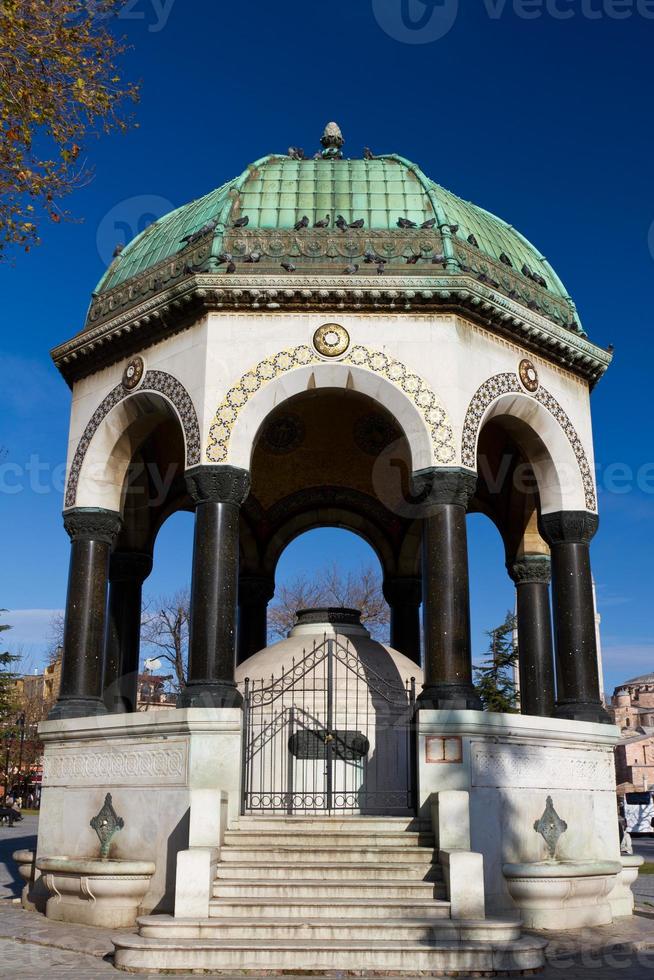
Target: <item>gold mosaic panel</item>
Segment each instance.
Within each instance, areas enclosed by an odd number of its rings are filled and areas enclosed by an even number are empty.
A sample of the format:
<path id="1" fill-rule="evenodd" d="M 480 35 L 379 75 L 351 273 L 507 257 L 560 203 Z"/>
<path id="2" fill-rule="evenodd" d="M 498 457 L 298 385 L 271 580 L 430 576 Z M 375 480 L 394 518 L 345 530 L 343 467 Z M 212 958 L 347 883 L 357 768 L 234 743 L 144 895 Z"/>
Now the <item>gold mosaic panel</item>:
<path id="1" fill-rule="evenodd" d="M 397 360 L 386 353 L 355 344 L 339 362 L 364 368 L 389 380 L 403 391 L 416 407 L 426 424 L 431 436 L 435 464 L 447 465 L 455 462 L 456 454 L 453 432 L 447 413 L 436 395 L 423 379 Z M 325 363 L 309 345 L 302 345 L 278 353 L 261 361 L 241 378 L 227 393 L 216 413 L 210 429 L 206 460 L 215 463 L 224 463 L 228 457 L 230 438 L 239 413 L 251 396 L 275 378 L 295 368 L 312 364 Z"/>

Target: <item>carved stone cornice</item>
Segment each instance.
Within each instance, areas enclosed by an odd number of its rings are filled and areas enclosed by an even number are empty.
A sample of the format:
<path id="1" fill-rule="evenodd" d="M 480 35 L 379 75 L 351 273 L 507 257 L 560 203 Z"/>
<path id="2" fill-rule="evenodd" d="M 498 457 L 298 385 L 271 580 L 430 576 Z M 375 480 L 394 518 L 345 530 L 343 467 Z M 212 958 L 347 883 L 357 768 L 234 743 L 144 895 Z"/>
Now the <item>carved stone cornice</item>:
<path id="1" fill-rule="evenodd" d="M 599 523 L 599 515 L 586 511 L 562 511 L 541 515 L 540 520 L 540 528 L 544 539 L 550 546 L 565 543 L 589 544 L 598 529 Z"/>
<path id="2" fill-rule="evenodd" d="M 90 540 L 101 541 L 113 545 L 122 527 L 121 515 L 116 511 L 100 508 L 76 508 L 64 512 L 63 519 L 65 529 L 72 542 L 84 540 Z"/>
<path id="3" fill-rule="evenodd" d="M 213 465 L 211 466 L 198 466 L 186 471 L 185 478 L 188 491 L 196 505 L 207 502 L 228 503 L 240 506 L 247 497 L 250 489 L 250 475 L 248 471 L 240 468 L 228 465 Z"/>
<path id="4" fill-rule="evenodd" d="M 460 506 L 467 509 L 469 503 L 475 492 L 477 484 L 477 474 L 462 468 L 431 467 L 413 473 L 411 479 L 413 498 L 412 503 L 424 510 L 426 516 L 431 506 L 448 504 Z"/>
<path id="5" fill-rule="evenodd" d="M 536 554 L 530 555 L 528 554 L 523 556 L 508 567 L 509 575 L 517 586 L 524 584 L 549 584 L 551 577 L 551 561 L 549 556 Z"/>
<path id="6" fill-rule="evenodd" d="M 406 576 L 394 576 L 383 579 L 383 591 L 384 597 L 390 606 L 404 605 L 419 606 L 422 600 L 422 581 L 420 577 Z"/>
<path id="7" fill-rule="evenodd" d="M 215 310 L 257 310 L 290 312 L 331 311 L 415 313 L 455 312 L 520 344 L 524 348 L 565 367 L 594 386 L 611 363 L 611 355 L 575 332 L 464 273 L 422 274 L 342 276 L 325 274 L 281 275 L 272 271 L 268 274 L 226 276 L 223 272 L 185 273 L 178 282 L 136 293 L 136 299 L 126 309 L 109 303 L 105 315 L 67 342 L 52 350 L 53 360 L 69 384 L 129 354 L 191 326 L 205 312 Z"/>
<path id="8" fill-rule="evenodd" d="M 267 603 L 273 598 L 275 590 L 274 576 L 266 575 L 244 574 L 239 577 L 238 588 L 238 599 L 240 605 L 249 605 L 254 604 Z"/>
<path id="9" fill-rule="evenodd" d="M 151 554 L 141 552 L 121 551 L 116 551 L 111 554 L 110 563 L 109 578 L 111 582 L 144 582 L 151 572 L 153 565 L 153 558 Z"/>

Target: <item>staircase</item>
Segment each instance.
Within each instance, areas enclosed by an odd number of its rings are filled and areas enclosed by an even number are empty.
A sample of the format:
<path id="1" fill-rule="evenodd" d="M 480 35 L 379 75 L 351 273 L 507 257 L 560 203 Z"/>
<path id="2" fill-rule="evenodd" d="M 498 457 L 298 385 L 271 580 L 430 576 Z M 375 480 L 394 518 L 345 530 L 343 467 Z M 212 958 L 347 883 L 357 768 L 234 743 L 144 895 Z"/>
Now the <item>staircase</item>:
<path id="1" fill-rule="evenodd" d="M 514 920 L 452 920 L 431 832 L 406 818 L 335 817 L 242 817 L 225 835 L 207 919 L 185 919 L 162 915 L 140 917 L 138 935 L 115 938 L 115 966 L 136 972 L 205 970 L 214 973 L 331 973 L 350 971 L 369 973 L 493 974 L 497 972 L 529 973 L 542 967 L 544 942 L 535 937 L 521 937 L 520 923 Z"/>

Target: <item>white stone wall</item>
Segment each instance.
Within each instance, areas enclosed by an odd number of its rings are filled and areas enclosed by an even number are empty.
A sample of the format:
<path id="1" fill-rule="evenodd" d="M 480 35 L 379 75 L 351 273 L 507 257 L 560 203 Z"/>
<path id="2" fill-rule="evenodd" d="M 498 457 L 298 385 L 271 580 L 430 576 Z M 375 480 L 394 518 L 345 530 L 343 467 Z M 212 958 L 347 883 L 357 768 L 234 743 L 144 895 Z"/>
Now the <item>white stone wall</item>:
<path id="1" fill-rule="evenodd" d="M 461 465 L 461 440 L 466 411 L 477 389 L 494 375 L 517 371 L 520 360 L 528 357 L 536 366 L 542 386 L 558 401 L 576 431 L 592 469 L 593 453 L 588 386 L 566 371 L 457 316 L 441 314 L 419 316 L 378 314 L 316 313 L 279 315 L 247 312 L 212 313 L 188 329 L 143 351 L 146 368 L 169 372 L 186 388 L 194 403 L 199 422 L 204 463 L 212 421 L 224 397 L 257 363 L 282 351 L 310 346 L 315 329 L 331 319 L 347 328 L 353 346 L 383 352 L 416 373 L 436 395 L 452 427 L 455 452 L 448 465 Z M 248 396 L 233 425 L 226 462 L 247 466 L 255 434 L 269 411 L 292 394 L 310 385 L 359 388 L 389 407 L 408 433 L 416 468 L 439 461 L 426 459 L 425 444 L 427 426 L 418 409 L 396 383 L 365 368 L 356 369 L 345 363 L 323 360 L 279 374 Z M 561 474 L 564 486 L 553 493 L 547 485 L 551 475 L 540 473 L 545 509 L 585 509 L 588 503 L 582 491 L 578 465 L 564 431 L 551 413 L 525 392 L 502 399 L 501 411 L 521 417 L 538 432 Z M 77 383 L 74 388 L 68 459 L 69 468 L 80 437 L 99 403 L 120 382 L 126 359 Z M 111 417 L 120 411 L 116 407 L 97 431 L 87 458 L 101 461 L 111 455 L 118 436 Z M 94 506 L 98 480 L 89 480 L 90 468 L 83 468 L 77 505 Z M 111 506 L 111 492 L 98 505 Z"/>
<path id="2" fill-rule="evenodd" d="M 41 723 L 40 734 L 45 746 L 42 801 L 36 857 L 99 857 L 99 841 L 88 821 L 99 812 L 107 792 L 112 794 L 114 808 L 126 826 L 114 836 L 110 857 L 155 862 L 156 870 L 141 911 L 173 912 L 177 852 L 189 848 L 189 830 L 207 820 L 215 829 L 215 819 L 220 811 L 220 796 L 225 795 L 231 819 L 240 811 L 241 747 L 241 709 L 192 709 L 71 719 Z M 213 802 L 203 818 L 205 791 L 210 791 Z M 191 818 L 191 807 L 195 799 L 196 811 Z M 219 847 L 221 840 L 215 839 L 212 846 Z"/>
<path id="3" fill-rule="evenodd" d="M 420 711 L 418 755 L 420 814 L 428 818 L 433 794 L 443 790 L 467 790 L 470 794 L 471 849 L 483 853 L 487 911 L 496 912 L 514 909 L 504 882 L 502 867 L 505 863 L 540 862 L 547 857 L 544 841 L 532 828 L 545 809 L 546 799 L 549 794 L 559 815 L 568 823 L 568 829 L 561 838 L 557 856 L 565 860 L 620 860 L 613 751 L 619 733 L 613 726 L 516 715 L 506 715 L 467 711 Z"/>

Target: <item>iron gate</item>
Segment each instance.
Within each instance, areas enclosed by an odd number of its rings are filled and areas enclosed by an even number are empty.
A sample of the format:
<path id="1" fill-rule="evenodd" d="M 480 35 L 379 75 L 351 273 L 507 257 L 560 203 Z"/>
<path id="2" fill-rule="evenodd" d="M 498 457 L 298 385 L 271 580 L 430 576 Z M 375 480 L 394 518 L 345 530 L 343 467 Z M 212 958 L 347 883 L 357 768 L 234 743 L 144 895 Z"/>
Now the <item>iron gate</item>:
<path id="1" fill-rule="evenodd" d="M 275 677 L 254 681 L 244 680 L 243 812 L 348 812 L 365 814 L 402 815 L 415 813 L 415 761 L 414 742 L 415 678 L 403 682 L 400 677 L 385 677 L 348 643 L 334 637 L 325 639 Z"/>

